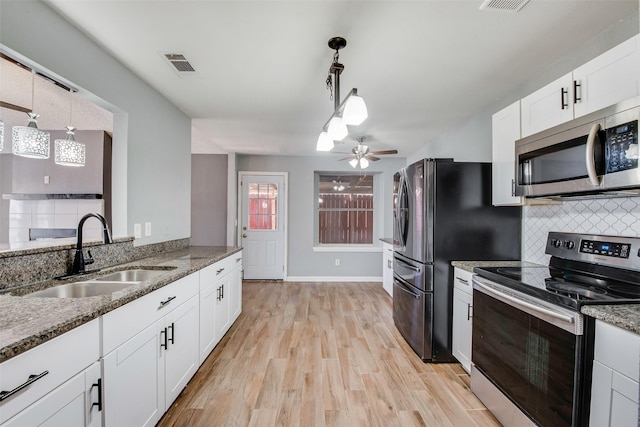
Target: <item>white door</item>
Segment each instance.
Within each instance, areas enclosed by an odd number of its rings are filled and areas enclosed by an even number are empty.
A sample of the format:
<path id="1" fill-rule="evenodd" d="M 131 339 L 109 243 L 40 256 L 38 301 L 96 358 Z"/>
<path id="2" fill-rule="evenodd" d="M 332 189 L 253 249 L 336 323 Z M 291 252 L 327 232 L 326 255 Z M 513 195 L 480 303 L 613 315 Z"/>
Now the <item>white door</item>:
<path id="1" fill-rule="evenodd" d="M 241 244 L 244 248 L 243 255 L 244 279 L 263 279 L 280 280 L 284 278 L 285 226 L 284 222 L 286 207 L 285 174 L 254 175 L 241 173 L 240 179 L 241 193 L 240 226 Z"/>

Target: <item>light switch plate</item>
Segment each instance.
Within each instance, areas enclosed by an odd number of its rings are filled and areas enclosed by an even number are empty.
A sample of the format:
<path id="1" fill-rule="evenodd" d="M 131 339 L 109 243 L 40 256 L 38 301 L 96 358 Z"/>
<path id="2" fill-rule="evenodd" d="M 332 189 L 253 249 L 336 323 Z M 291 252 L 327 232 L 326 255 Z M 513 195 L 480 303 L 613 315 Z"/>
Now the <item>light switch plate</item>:
<path id="1" fill-rule="evenodd" d="M 140 238 L 142 237 L 141 224 L 137 223 L 138 224 L 134 224 L 134 238 Z"/>
<path id="2" fill-rule="evenodd" d="M 150 222 L 146 222 L 145 225 L 145 236 L 151 236 L 151 224 Z"/>

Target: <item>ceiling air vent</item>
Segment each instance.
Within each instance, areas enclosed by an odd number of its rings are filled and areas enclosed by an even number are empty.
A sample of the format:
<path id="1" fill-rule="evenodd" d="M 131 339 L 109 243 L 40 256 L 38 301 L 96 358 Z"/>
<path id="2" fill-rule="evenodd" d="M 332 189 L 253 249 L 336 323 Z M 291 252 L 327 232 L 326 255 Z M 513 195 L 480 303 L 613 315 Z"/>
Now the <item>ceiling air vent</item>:
<path id="1" fill-rule="evenodd" d="M 530 0 L 486 0 L 480 5 L 479 9 L 482 10 L 495 11 L 510 12 L 514 13 L 520 11 Z"/>
<path id="2" fill-rule="evenodd" d="M 170 53 L 168 54 L 164 54 L 165 58 L 172 64 L 177 71 L 181 73 L 184 72 L 195 72 L 195 70 L 192 66 L 187 60 L 184 55 L 180 54 Z"/>

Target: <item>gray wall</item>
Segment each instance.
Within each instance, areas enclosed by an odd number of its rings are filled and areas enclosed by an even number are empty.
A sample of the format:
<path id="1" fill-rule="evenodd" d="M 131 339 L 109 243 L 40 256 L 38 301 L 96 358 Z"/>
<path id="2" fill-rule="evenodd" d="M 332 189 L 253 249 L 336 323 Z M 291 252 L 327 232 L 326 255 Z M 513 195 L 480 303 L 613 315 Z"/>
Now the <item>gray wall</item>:
<path id="1" fill-rule="evenodd" d="M 408 157 L 408 163 L 427 157 L 452 157 L 458 161 L 491 161 L 491 123 L 493 114 L 520 99 L 560 77 L 570 72 L 574 69 L 633 36 L 639 33 L 639 14 L 634 13 L 592 40 L 587 40 L 581 48 L 551 64 L 534 80 L 524 82 L 521 86 L 515 88 L 505 96 L 488 105 L 454 130 L 433 141 L 428 141 L 422 149 Z"/>
<path id="2" fill-rule="evenodd" d="M 192 154 L 191 173 L 191 244 L 199 245 L 227 246 L 227 190 L 228 156 L 219 154 Z"/>
<path id="3" fill-rule="evenodd" d="M 340 171 L 351 172 L 355 170 L 345 161 L 339 162 L 335 156 L 310 157 L 237 155 L 237 170 L 255 172 L 287 172 L 289 185 L 288 192 L 288 276 L 303 277 L 382 277 L 382 252 L 314 252 L 314 171 Z M 406 165 L 406 159 L 386 157 L 377 162 L 372 162 L 367 172 L 381 172 L 382 191 L 384 208 L 382 212 L 380 237 L 392 237 L 392 209 L 393 173 Z M 336 258 L 340 258 L 342 264 L 337 267 L 334 263 Z M 374 243 L 379 245 L 379 240 Z"/>
<path id="4" fill-rule="evenodd" d="M 136 244 L 145 244 L 190 237 L 190 154 L 191 120 L 175 106 L 42 2 L 29 0 L 11 1 L 2 0 L 0 4 L 0 43 L 67 81 L 94 95 L 96 103 L 114 113 L 113 156 L 113 227 L 115 236 L 133 235 L 133 223 L 152 222 L 152 236 L 136 240 Z"/>

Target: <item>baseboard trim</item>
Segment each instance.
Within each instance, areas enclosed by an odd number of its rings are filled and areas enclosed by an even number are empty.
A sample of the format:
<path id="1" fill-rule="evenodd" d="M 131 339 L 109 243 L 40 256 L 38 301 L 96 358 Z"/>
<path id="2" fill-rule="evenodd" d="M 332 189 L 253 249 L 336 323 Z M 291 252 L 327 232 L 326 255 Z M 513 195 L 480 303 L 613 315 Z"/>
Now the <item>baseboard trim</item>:
<path id="1" fill-rule="evenodd" d="M 314 276 L 288 276 L 283 280 L 290 282 L 378 282 L 382 283 L 382 277 L 380 276 Z"/>

